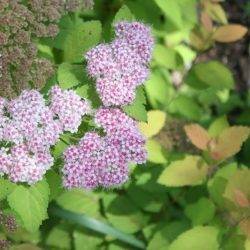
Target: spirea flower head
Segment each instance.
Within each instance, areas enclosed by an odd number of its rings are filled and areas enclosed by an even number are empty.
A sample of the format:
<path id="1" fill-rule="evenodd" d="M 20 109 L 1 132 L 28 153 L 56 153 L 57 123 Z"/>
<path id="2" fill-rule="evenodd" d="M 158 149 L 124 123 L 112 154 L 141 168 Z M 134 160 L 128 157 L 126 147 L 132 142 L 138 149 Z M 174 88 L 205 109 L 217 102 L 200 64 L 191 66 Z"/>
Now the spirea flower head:
<path id="1" fill-rule="evenodd" d="M 109 44 L 100 44 L 86 53 L 87 65 L 87 70 L 90 76 L 96 79 L 96 87 L 104 106 L 110 106 L 114 105 L 118 106 L 122 105 L 126 105 L 134 101 L 136 87 L 142 84 L 147 79 L 149 72 L 147 65 L 151 57 L 153 45 L 153 39 L 150 33 L 150 28 L 140 23 L 129 23 L 123 22 L 117 24 L 115 28 L 117 37 Z M 137 31 L 144 34 L 141 36 L 142 42 L 139 38 Z M 122 32 L 123 28 L 127 28 L 127 32 Z"/>
<path id="2" fill-rule="evenodd" d="M 101 137 L 94 132 L 88 132 L 82 139 L 79 145 L 68 148 L 64 154 L 65 158 L 65 164 L 63 169 L 64 179 L 63 183 L 65 187 L 70 188 L 78 187 L 82 188 L 91 189 L 101 186 L 107 187 L 119 185 L 123 183 L 127 180 L 128 176 L 128 171 L 127 164 L 121 159 L 119 154 L 118 149 L 108 142 L 106 137 Z"/>
<path id="3" fill-rule="evenodd" d="M 115 33 L 118 38 L 123 39 L 128 43 L 131 49 L 136 51 L 136 52 L 140 57 L 142 59 L 143 63 L 148 63 L 151 59 L 154 41 L 152 35 L 151 37 L 151 32 L 150 27 L 147 26 L 139 22 L 130 22 L 122 21 L 124 22 L 120 22 L 115 25 Z"/>
<path id="4" fill-rule="evenodd" d="M 47 154 L 44 152 L 39 155 L 40 154 L 34 154 L 34 155 L 30 153 L 25 145 L 19 145 L 14 147 L 13 147 L 11 151 L 11 163 L 8 170 L 8 174 L 11 181 L 16 182 L 27 182 L 28 184 L 32 184 L 37 182 L 41 180 L 48 169 L 52 166 L 53 162 L 53 159 L 47 151 Z"/>
<path id="5" fill-rule="evenodd" d="M 59 120 L 63 127 L 63 130 L 68 131 L 73 133 L 76 132 L 81 122 L 83 115 L 90 113 L 90 106 L 87 100 L 82 100 L 80 96 L 76 95 L 76 93 L 72 90 L 63 90 L 58 86 L 53 86 L 50 93 L 51 95 L 51 101 L 50 108 L 53 113 L 58 116 Z"/>
<path id="6" fill-rule="evenodd" d="M 79 125 L 84 114 L 90 111 L 90 106 L 87 102 L 76 95 L 74 91 L 70 90 L 64 91 L 58 86 L 53 86 L 48 106 L 42 95 L 37 90 L 26 90 L 22 92 L 20 96 L 12 100 L 8 101 L 4 99 L 0 99 L 0 138 L 4 145 L 0 150 L 0 175 L 7 174 L 9 179 L 14 182 L 25 182 L 32 184 L 42 179 L 47 170 L 53 165 L 53 158 L 50 153 L 50 147 L 56 143 L 59 139 L 60 135 L 64 131 L 77 131 Z"/>
<path id="7" fill-rule="evenodd" d="M 145 148 L 145 139 L 139 130 L 136 123 L 133 119 L 129 117 L 118 108 L 101 108 L 96 112 L 95 119 L 96 124 L 104 128 L 105 132 L 107 133 L 107 137 L 110 144 L 116 145 L 117 148 L 119 148 L 120 155 L 124 158 L 126 162 L 132 162 L 136 163 L 141 164 L 146 162 L 147 154 Z"/>
<path id="8" fill-rule="evenodd" d="M 146 159 L 145 140 L 139 131 L 134 120 L 126 115 L 119 108 L 101 108 L 96 112 L 95 119 L 96 124 L 104 129 L 106 133 L 106 136 L 101 136 L 94 132 L 87 133 L 81 140 L 78 145 L 68 148 L 64 154 L 65 164 L 63 169 L 64 179 L 64 186 L 68 188 L 78 187 L 90 189 L 98 187 L 98 186 L 109 187 L 120 185 L 127 181 L 128 177 L 128 164 L 132 162 L 137 163 L 144 163 Z"/>

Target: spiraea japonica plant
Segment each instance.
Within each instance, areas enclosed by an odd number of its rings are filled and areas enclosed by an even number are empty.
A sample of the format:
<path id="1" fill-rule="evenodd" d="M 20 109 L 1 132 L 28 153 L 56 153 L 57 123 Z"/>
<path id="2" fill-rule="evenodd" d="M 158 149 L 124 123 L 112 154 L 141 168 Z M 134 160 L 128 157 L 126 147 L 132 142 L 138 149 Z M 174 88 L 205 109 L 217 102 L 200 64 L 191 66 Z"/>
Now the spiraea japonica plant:
<path id="1" fill-rule="evenodd" d="M 136 97 L 136 90 L 137 86 L 144 84 L 149 75 L 149 63 L 152 55 L 153 39 L 150 28 L 145 23 L 121 21 L 114 25 L 115 37 L 112 42 L 99 44 L 92 48 L 86 53 L 87 69 L 88 76 L 93 78 L 96 82 L 94 86 L 101 101 L 97 108 L 91 107 L 91 101 L 79 95 L 77 89 L 64 89 L 57 85 L 50 86 L 46 94 L 40 92 L 27 86 L 18 96 L 10 98 L 1 97 L 1 118 L 0 138 L 1 142 L 0 161 L 0 171 L 2 184 L 6 189 L 2 196 L 7 198 L 9 205 L 19 220 L 18 221 L 23 228 L 29 231 L 37 230 L 41 223 L 46 218 L 49 193 L 49 186 L 46 180 L 46 173 L 55 167 L 52 173 L 62 177 L 56 189 L 64 189 L 79 188 L 87 190 L 99 187 L 119 187 L 129 179 L 129 163 L 141 164 L 146 162 L 147 154 L 145 147 L 145 138 L 139 130 L 136 120 L 128 115 L 123 109 L 124 105 L 132 104 Z M 31 15 L 30 9 L 41 8 L 36 14 L 42 14 L 42 5 L 31 2 L 24 5 L 20 2 L 6 2 L 3 9 L 6 15 L 11 15 L 10 11 L 21 9 Z M 67 143 L 66 147 L 55 160 L 54 152 L 59 142 L 65 142 L 64 137 L 73 138 L 76 133 L 75 144 Z M 79 128 L 85 119 L 94 123 L 94 128 L 89 128 L 82 137 L 78 137 Z M 7 65 L 13 62 L 2 61 L 7 64 L 1 67 L 2 72 L 6 71 L 5 75 L 1 75 L 1 80 L 11 87 L 15 86 L 10 82 L 6 82 L 7 75 L 15 75 L 7 71 Z M 34 19 L 29 20 L 32 26 L 30 36 L 43 24 L 34 24 Z M 6 33 L 1 33 L 3 42 L 6 47 L 3 53 L 8 54 L 8 40 L 4 38 Z M 50 10 L 54 13 L 64 7 L 51 5 Z M 52 21 L 51 17 L 40 16 L 41 22 Z M 61 157 L 61 164 L 59 170 L 54 166 L 57 159 Z M 48 32 L 43 36 L 47 36 L 52 28 L 48 26 Z M 28 72 L 24 71 L 22 76 L 27 77 Z M 34 80 L 25 78 L 29 83 Z M 20 28 L 29 25 L 24 23 Z M 26 208 L 30 214 L 25 214 Z M 17 18 L 23 18 L 17 14 Z M 23 199 L 19 203 L 17 199 Z"/>
<path id="2" fill-rule="evenodd" d="M 248 84 L 239 81 L 245 77 L 243 68 L 247 63 L 246 37 L 246 23 L 231 23 L 231 7 L 233 1 L 195 0 L 94 0 L 0 0 L 0 208 L 0 249 L 103 250 L 146 249 L 187 250 L 248 250 L 250 245 L 249 234 L 250 213 L 249 102 Z M 244 52 L 239 61 L 230 58 L 236 48 L 237 53 Z M 229 8 L 228 19 L 224 7 Z M 242 3 L 241 9 L 247 7 Z"/>

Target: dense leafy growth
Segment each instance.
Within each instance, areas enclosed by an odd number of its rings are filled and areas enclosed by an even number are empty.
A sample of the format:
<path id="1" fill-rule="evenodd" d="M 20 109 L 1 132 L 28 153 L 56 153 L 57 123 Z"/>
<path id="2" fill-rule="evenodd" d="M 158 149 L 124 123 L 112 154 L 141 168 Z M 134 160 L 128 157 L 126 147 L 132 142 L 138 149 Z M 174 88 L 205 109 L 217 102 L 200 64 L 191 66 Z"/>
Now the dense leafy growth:
<path id="1" fill-rule="evenodd" d="M 74 4 L 59 12 L 58 32 L 52 39 L 45 36 L 34 37 L 30 32 L 30 39 L 37 47 L 37 57 L 51 63 L 56 71 L 40 78 L 47 80 L 40 91 L 46 101 L 43 106 L 49 105 L 51 89 L 58 93 L 75 93 L 82 98 L 90 100 L 92 108 L 83 119 L 79 113 L 76 127 L 69 117 L 68 110 L 72 103 L 55 101 L 55 119 L 63 120 L 66 128 L 58 134 L 58 138 L 47 147 L 54 159 L 52 166 L 44 171 L 36 183 L 21 183 L 23 175 L 14 183 L 0 172 L 0 248 L 21 249 L 81 250 L 86 249 L 116 250 L 129 249 L 165 250 L 250 250 L 250 143 L 249 86 L 242 91 L 231 68 L 222 59 L 208 56 L 215 46 L 223 46 L 243 39 L 248 30 L 244 25 L 229 22 L 222 0 L 115 0 L 109 1 L 95 0 L 93 9 L 72 8 L 80 2 L 67 0 L 67 4 Z M 121 180 L 109 178 L 108 174 L 118 169 L 110 165 L 110 172 L 102 172 L 102 168 L 114 154 L 127 158 L 123 165 L 130 174 L 130 179 L 126 171 Z M 155 44 L 150 62 L 151 43 L 145 43 L 146 32 L 126 34 L 128 22 L 144 23 L 151 27 Z M 112 71 L 120 59 L 125 61 L 134 56 L 136 41 L 140 45 L 133 63 L 122 72 Z M 77 172 L 86 159 L 99 166 L 98 174 L 90 172 L 91 168 L 84 169 L 84 174 Z M 10 75 L 21 67 L 13 64 L 7 71 L 16 95 L 19 87 L 12 83 L 17 75 Z M 5 37 L 5 31 L 0 24 L 0 46 L 4 46 L 4 53 L 10 48 L 2 42 Z M 120 148 L 110 147 L 110 135 L 116 133 L 114 144 L 122 141 Z M 137 167 L 133 162 L 144 163 L 144 136 L 146 140 L 147 163 Z M 144 80 L 136 82 L 136 69 L 146 70 L 139 78 Z M 101 52 L 108 53 L 107 61 L 97 60 Z M 128 92 L 122 92 L 129 80 L 134 84 Z M 0 22 L 2 9 L 8 1 L 0 0 Z M 11 143 L 2 140 L 1 147 L 12 147 Z M 32 1 L 22 1 L 27 11 Z M 36 87 L 35 82 L 30 77 L 29 87 Z M 101 150 L 92 149 L 97 140 Z M 102 102 L 112 107 L 100 109 Z M 105 89 L 113 80 L 110 93 Z M 3 168 L 3 154 L 1 150 L 0 163 Z M 85 0 L 85 7 L 93 1 Z M 90 179 L 83 184 L 81 178 Z M 115 118 L 109 115 L 113 112 L 117 114 Z M 127 79 L 123 72 L 131 74 Z M 116 131 L 117 127 L 122 130 L 123 134 Z M 125 25 L 116 26 L 123 20 Z M 123 52 L 117 53 L 121 45 Z M 94 184 L 93 177 L 99 178 Z M 127 39 L 125 48 L 123 39 Z M 0 61 L 0 78 L 2 66 Z M 97 188 L 92 191 L 87 188 Z"/>

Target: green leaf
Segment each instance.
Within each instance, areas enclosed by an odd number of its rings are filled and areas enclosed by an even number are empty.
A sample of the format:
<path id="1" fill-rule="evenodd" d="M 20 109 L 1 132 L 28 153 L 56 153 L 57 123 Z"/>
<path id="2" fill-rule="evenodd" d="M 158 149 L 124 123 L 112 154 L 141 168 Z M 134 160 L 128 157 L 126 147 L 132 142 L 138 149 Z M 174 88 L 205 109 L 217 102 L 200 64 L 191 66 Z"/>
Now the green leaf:
<path id="1" fill-rule="evenodd" d="M 1 178 L 0 179 L 0 200 L 3 200 L 4 199 L 15 189 L 16 185 L 8 180 Z"/>
<path id="2" fill-rule="evenodd" d="M 55 158 L 59 158 L 67 147 L 68 147 L 68 144 L 66 144 L 66 141 L 59 140 L 54 146 L 53 149 L 53 155 Z"/>
<path id="3" fill-rule="evenodd" d="M 168 240 L 165 236 L 166 235 L 163 235 L 161 231 L 157 231 L 159 232 L 156 232 L 150 241 L 148 245 L 147 250 L 163 250 L 167 249 L 169 245 L 169 241 Z"/>
<path id="4" fill-rule="evenodd" d="M 123 5 L 116 14 L 114 18 L 113 23 L 114 24 L 121 21 L 133 21 L 135 18 L 133 14 L 131 12 L 129 8 L 125 5 Z"/>
<path id="5" fill-rule="evenodd" d="M 159 212 L 161 209 L 163 205 L 162 199 L 162 195 L 155 193 L 150 193 L 143 189 L 137 186 L 129 186 L 128 190 L 127 188 L 127 193 L 130 198 L 137 206 L 146 211 L 151 212 Z"/>
<path id="6" fill-rule="evenodd" d="M 128 106 L 123 107 L 124 112 L 128 114 L 130 116 L 134 118 L 139 121 L 147 121 L 147 112 L 145 107 L 146 101 L 145 95 L 143 87 L 138 87 L 136 91 L 136 97 L 134 101 L 131 105 L 126 105 Z"/>
<path id="7" fill-rule="evenodd" d="M 248 239 L 250 238 L 246 239 L 245 244 L 245 250 L 250 250 L 250 239 Z"/>
<path id="8" fill-rule="evenodd" d="M 163 152 L 165 151 L 164 149 L 157 141 L 153 139 L 149 139 L 148 141 L 147 139 L 146 146 L 148 154 L 148 159 L 150 162 L 157 163 L 166 163 L 167 161 L 166 157 L 166 153 Z"/>
<path id="9" fill-rule="evenodd" d="M 218 231 L 215 227 L 209 226 L 197 226 L 183 233 L 170 245 L 169 250 L 202 250 L 200 249 L 207 250 L 218 250 L 219 248 L 219 244 L 217 240 L 218 235 Z"/>
<path id="10" fill-rule="evenodd" d="M 157 44 L 154 49 L 153 56 L 157 64 L 158 64 L 167 68 L 168 69 L 176 69 L 180 68 L 183 64 L 183 62 L 182 58 L 177 51 L 171 48 L 168 48 L 162 45 Z"/>
<path id="11" fill-rule="evenodd" d="M 83 250 L 98 249 L 98 245 L 102 243 L 103 239 L 99 236 L 92 234 L 89 231 L 85 230 L 75 230 L 73 234 L 73 235 L 75 250 Z"/>
<path id="12" fill-rule="evenodd" d="M 89 96 L 88 92 L 90 88 L 88 84 L 87 84 L 85 85 L 84 85 L 75 89 L 77 95 L 81 96 L 83 98 L 87 98 L 88 100 Z"/>
<path id="13" fill-rule="evenodd" d="M 72 63 L 78 63 L 83 61 L 83 57 L 85 52 L 92 47 L 93 47 L 99 42 L 101 38 L 101 34 L 102 30 L 100 21 L 92 21 L 82 22 L 81 19 L 77 19 L 70 27 L 70 29 L 67 29 L 67 33 L 64 38 L 63 47 L 63 51 L 64 51 L 63 55 L 64 61 Z"/>
<path id="14" fill-rule="evenodd" d="M 128 197 L 124 196 L 120 196 L 116 197 L 112 195 L 110 198 L 110 196 L 104 197 L 104 206 L 106 209 L 106 215 L 108 219 L 108 220 L 113 226 L 122 231 L 126 233 L 134 233 L 138 231 L 143 228 L 146 224 L 148 220 L 148 218 L 145 214 L 141 213 L 139 209 L 135 205 Z"/>
<path id="15" fill-rule="evenodd" d="M 231 250 L 240 249 L 249 250 L 248 248 L 244 248 L 245 238 L 243 235 L 231 235 L 227 240 L 224 245 L 223 250 Z"/>
<path id="16" fill-rule="evenodd" d="M 10 248 L 10 250 L 41 250 L 41 248 L 33 244 L 25 243 L 17 245 L 12 245 Z"/>
<path id="17" fill-rule="evenodd" d="M 156 3 L 160 8 L 163 12 L 167 18 L 169 20 L 174 24 L 175 24 L 177 28 L 181 28 L 183 24 L 181 13 L 181 10 L 177 0 L 167 0 L 169 1 L 163 0 L 155 0 Z"/>
<path id="18" fill-rule="evenodd" d="M 177 46 L 176 45 L 175 49 L 182 57 L 185 64 L 186 65 L 188 65 L 193 62 L 193 61 L 196 57 L 196 52 L 189 47 L 183 44 L 181 44 Z"/>
<path id="19" fill-rule="evenodd" d="M 189 97 L 182 95 L 180 95 L 170 103 L 169 108 L 172 113 L 177 113 L 181 115 L 190 120 L 198 121 L 201 117 L 203 112 L 201 108 L 196 102 L 195 100 Z"/>
<path id="20" fill-rule="evenodd" d="M 69 232 L 67 232 L 67 227 L 63 225 L 61 225 L 54 227 L 49 233 L 48 237 L 46 239 L 46 245 L 54 247 L 57 247 L 61 249 L 70 249 L 71 245 L 71 241 Z"/>
<path id="21" fill-rule="evenodd" d="M 240 191 L 246 198 L 250 200 L 250 169 L 246 168 L 247 169 L 237 169 L 228 180 L 227 187 L 226 185 L 225 191 L 223 196 L 227 199 L 234 203 L 237 207 L 239 205 L 237 201 L 237 190 L 238 192 Z"/>
<path id="22" fill-rule="evenodd" d="M 193 156 L 189 155 L 191 156 L 187 156 L 182 160 L 175 161 L 171 163 L 168 167 L 166 167 L 160 176 L 157 182 L 163 185 L 170 186 L 181 186 L 190 185 L 192 186 L 201 184 L 205 179 L 208 171 L 208 167 L 201 157 L 197 156 Z"/>
<path id="23" fill-rule="evenodd" d="M 98 196 L 93 193 L 85 191 L 81 189 L 74 189 L 63 192 L 56 200 L 56 202 L 62 207 L 70 211 L 78 213 L 86 214 L 94 217 L 99 215 L 99 205 Z"/>
<path id="24" fill-rule="evenodd" d="M 186 206 L 185 211 L 186 216 L 192 221 L 192 223 L 194 226 L 206 224 L 212 220 L 215 214 L 215 206 L 213 202 L 207 198 L 202 198 L 197 201 L 197 202 Z"/>
<path id="25" fill-rule="evenodd" d="M 225 197 L 224 199 L 223 195 L 227 182 L 237 169 L 237 165 L 236 163 L 232 163 L 226 165 L 217 171 L 213 178 L 209 180 L 207 185 L 210 196 L 212 199 L 219 207 L 224 208 L 224 203 Z"/>
<path id="26" fill-rule="evenodd" d="M 149 101 L 153 108 L 164 108 L 170 100 L 170 95 L 173 91 L 172 92 L 172 87 L 169 79 L 164 78 L 159 72 L 155 70 L 156 71 L 152 72 L 148 80 L 145 84 L 145 90 Z"/>
<path id="27" fill-rule="evenodd" d="M 51 170 L 46 173 L 46 179 L 49 185 L 50 189 L 50 201 L 51 201 L 55 199 L 63 192 L 62 179 L 60 175 L 53 170 Z"/>
<path id="28" fill-rule="evenodd" d="M 81 65 L 73 65 L 69 63 L 65 62 L 60 65 L 59 66 L 57 73 L 57 79 L 59 83 L 60 87 L 61 87 L 64 89 L 68 89 L 78 85 L 86 82 L 86 79 L 83 66 Z"/>
<path id="29" fill-rule="evenodd" d="M 147 122 L 139 122 L 138 126 L 143 135 L 144 135 L 148 138 L 150 138 L 158 134 L 164 126 L 166 121 L 166 113 L 162 111 L 158 110 L 151 110 L 147 112 Z"/>
<path id="30" fill-rule="evenodd" d="M 114 237 L 124 242 L 141 249 L 145 249 L 145 246 L 143 242 L 138 240 L 134 237 L 131 235 L 126 234 L 114 228 L 109 225 L 95 219 L 82 215 L 74 213 L 71 212 L 60 208 L 55 206 L 54 206 L 50 208 L 50 212 L 55 216 L 65 219 L 66 219 L 79 225 L 81 225 L 87 228 L 100 233 Z"/>
<path id="31" fill-rule="evenodd" d="M 210 126 L 208 130 L 208 133 L 211 135 L 209 136 L 215 137 L 219 136 L 222 132 L 224 130 L 229 127 L 229 124 L 227 120 L 226 116 L 221 116 L 223 117 L 220 117 L 213 121 L 213 122 Z"/>
<path id="32" fill-rule="evenodd" d="M 210 61 L 208 62 L 195 64 L 188 73 L 186 77 L 185 82 L 191 86 L 198 89 L 212 87 L 218 89 L 222 89 L 226 88 L 229 89 L 233 89 L 234 85 L 234 80 L 231 71 L 225 66 L 221 63 L 217 61 Z"/>
<path id="33" fill-rule="evenodd" d="M 163 228 L 161 230 L 162 234 L 167 238 L 170 243 L 174 241 L 177 237 L 188 229 L 189 229 L 190 225 L 190 223 L 185 219 L 181 220 L 177 220 L 167 223 L 167 225 L 166 226 L 164 222 L 163 225 L 164 225 Z"/>
<path id="34" fill-rule="evenodd" d="M 47 218 L 47 210 L 49 198 L 49 186 L 45 180 L 39 182 L 31 187 L 17 186 L 14 190 L 8 197 L 8 201 L 9 205 L 20 217 L 22 221 L 24 228 L 31 232 L 38 230 L 43 220 Z"/>
<path id="35" fill-rule="evenodd" d="M 33 233 L 28 232 L 28 231 L 21 227 L 18 227 L 16 231 L 14 232 L 10 232 L 8 235 L 8 236 L 12 241 L 17 242 L 30 242 L 36 244 L 41 240 L 41 231 L 31 232 Z"/>

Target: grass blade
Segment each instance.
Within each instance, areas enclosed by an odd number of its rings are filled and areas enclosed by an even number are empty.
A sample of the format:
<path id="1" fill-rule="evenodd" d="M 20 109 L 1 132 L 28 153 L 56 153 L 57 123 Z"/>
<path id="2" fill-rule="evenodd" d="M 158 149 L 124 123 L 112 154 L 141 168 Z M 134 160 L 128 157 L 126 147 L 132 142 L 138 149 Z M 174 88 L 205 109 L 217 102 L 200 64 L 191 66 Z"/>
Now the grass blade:
<path id="1" fill-rule="evenodd" d="M 109 225 L 90 217 L 86 216 L 82 214 L 73 213 L 73 212 L 63 209 L 56 205 L 52 205 L 49 210 L 51 214 L 60 218 L 65 219 L 92 230 L 102 234 L 109 235 L 118 239 L 121 241 L 141 249 L 145 249 L 145 243 L 137 239 L 133 236 L 122 232 Z"/>

